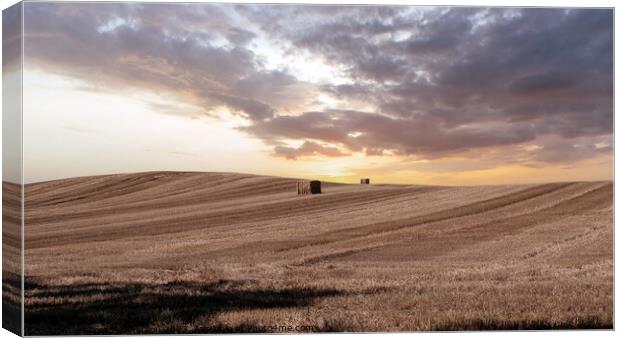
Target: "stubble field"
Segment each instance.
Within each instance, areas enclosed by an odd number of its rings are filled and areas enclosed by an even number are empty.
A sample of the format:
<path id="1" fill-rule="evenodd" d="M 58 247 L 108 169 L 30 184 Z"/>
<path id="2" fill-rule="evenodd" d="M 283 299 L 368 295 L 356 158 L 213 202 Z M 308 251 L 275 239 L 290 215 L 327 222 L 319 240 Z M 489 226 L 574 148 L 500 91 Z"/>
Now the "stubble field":
<path id="1" fill-rule="evenodd" d="M 583 182 L 493 186 L 457 187 L 403 185 L 365 185 L 323 184 L 323 195 L 296 196 L 295 179 L 223 173 L 152 172 L 146 173 L 75 178 L 27 185 L 25 189 L 25 253 L 26 294 L 25 316 L 26 334 L 87 334 L 327 331 L 402 331 L 425 330 L 599 328 L 613 327 L 613 184 L 609 182 Z"/>

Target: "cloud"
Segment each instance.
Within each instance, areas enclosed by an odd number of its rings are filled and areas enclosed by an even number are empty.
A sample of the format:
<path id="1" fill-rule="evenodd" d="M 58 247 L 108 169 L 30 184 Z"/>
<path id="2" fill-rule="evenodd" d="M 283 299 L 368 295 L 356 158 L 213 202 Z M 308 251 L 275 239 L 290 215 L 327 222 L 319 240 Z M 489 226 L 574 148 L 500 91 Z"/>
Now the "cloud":
<path id="1" fill-rule="evenodd" d="M 276 108 L 272 106 L 271 95 L 275 94 L 287 96 L 287 90 L 299 90 L 297 78 L 283 72 L 264 69 L 247 45 L 255 37 L 254 33 L 237 26 L 227 13 L 227 9 L 218 5 L 75 3 L 38 3 L 26 6 L 25 16 L 29 19 L 26 26 L 27 46 L 27 56 L 34 66 L 63 75 L 75 77 L 99 84 L 104 87 L 137 87 L 173 95 L 208 110 L 220 106 L 226 106 L 251 120 L 259 120 L 273 116 Z"/>
<path id="2" fill-rule="evenodd" d="M 590 140 L 574 140 L 571 142 L 566 142 L 565 140 L 554 138 L 544 143 L 544 146 L 538 148 L 532 151 L 532 155 L 537 161 L 545 163 L 558 163 L 569 164 L 579 160 L 591 158 L 601 154 L 609 154 L 612 150 L 611 144 L 614 141 L 609 138 L 599 138 L 600 142 L 595 143 L 587 142 Z"/>
<path id="3" fill-rule="evenodd" d="M 512 145 L 556 135 L 563 147 L 549 145 L 544 152 L 556 152 L 559 160 L 562 151 L 573 151 L 572 161 L 588 157 L 591 153 L 580 149 L 591 149 L 597 137 L 612 134 L 612 102 L 612 11 L 599 9 L 546 9 L 414 8 L 393 7 L 393 11 L 384 16 L 368 13 L 336 13 L 329 18 L 315 18 L 307 25 L 299 24 L 293 13 L 267 26 L 275 34 L 291 41 L 297 47 L 344 67 L 353 81 L 348 84 L 322 86 L 324 91 L 342 100 L 363 100 L 374 107 L 371 124 L 367 115 L 356 113 L 339 113 L 341 122 L 319 128 L 307 123 L 309 117 L 316 117 L 316 113 L 299 117 L 304 123 L 300 129 L 289 117 L 286 121 L 276 119 L 267 124 L 259 124 L 248 130 L 266 139 L 278 138 L 311 139 L 339 144 L 354 152 L 361 149 L 388 150 L 401 154 L 432 158 L 469 150 Z M 364 129 L 365 135 L 352 141 L 345 136 L 354 129 Z M 532 161 L 553 160 L 552 155 L 530 157 Z M 578 137 L 581 142 L 590 142 L 589 146 L 572 147 Z M 280 124 L 285 124 L 297 133 L 281 130 Z M 610 153 L 612 149 L 598 149 L 597 153 Z M 329 120 L 329 116 L 322 116 L 319 121 Z"/>
<path id="4" fill-rule="evenodd" d="M 426 160 L 471 153 L 487 154 L 490 149 L 511 150 L 520 145 L 537 143 L 541 150 L 518 153 L 522 161 L 541 162 L 577 161 L 599 154 L 611 154 L 611 147 L 595 146 L 613 133 L 613 11 L 605 9 L 513 8 L 288 5 L 29 3 L 26 7 L 26 55 L 37 67 L 111 87 L 134 86 L 169 95 L 202 109 L 187 110 L 189 115 L 223 106 L 249 120 L 240 130 L 263 141 L 278 156 L 295 159 L 307 156 L 349 156 L 355 152 L 373 156 L 403 156 Z M 284 66 L 277 69 L 265 67 L 265 55 L 257 56 L 258 50 L 277 47 L 298 58 L 306 54 L 343 73 L 344 80 L 316 83 L 302 82 Z M 308 108 L 321 95 L 338 100 L 338 104 Z M 290 140 L 303 145 L 298 148 L 286 146 Z"/>
<path id="5" fill-rule="evenodd" d="M 16 4 L 2 11 L 3 20 L 2 39 L 3 46 L 2 59 L 3 74 L 5 74 L 16 71 L 19 71 L 21 66 L 22 38 L 20 29 L 22 25 L 22 18 L 21 16 L 22 4 Z"/>
<path id="6" fill-rule="evenodd" d="M 292 147 L 282 146 L 275 146 L 274 151 L 275 155 L 284 157 L 287 159 L 294 160 L 303 157 L 317 156 L 318 155 L 329 157 L 341 157 L 349 154 L 335 147 L 326 146 L 313 142 L 309 141 L 305 141 L 302 145 L 296 148 Z"/>
<path id="7" fill-rule="evenodd" d="M 547 95 L 555 93 L 560 93 L 569 91 L 575 87 L 578 83 L 578 79 L 574 78 L 573 73 L 558 73 L 548 72 L 546 73 L 530 75 L 520 78 L 511 83 L 510 86 L 515 93 L 525 95 Z"/>
<path id="8" fill-rule="evenodd" d="M 400 119 L 366 112 L 333 110 L 326 112 L 307 112 L 297 116 L 281 116 L 245 127 L 239 129 L 275 143 L 284 139 L 313 140 L 340 146 L 351 152 L 362 151 L 375 155 L 386 152 L 402 155 L 417 155 L 430 158 L 443 156 L 470 149 L 515 144 L 533 140 L 536 135 L 535 129 L 529 124 L 506 126 L 483 126 L 452 129 L 444 128 L 425 120 Z"/>

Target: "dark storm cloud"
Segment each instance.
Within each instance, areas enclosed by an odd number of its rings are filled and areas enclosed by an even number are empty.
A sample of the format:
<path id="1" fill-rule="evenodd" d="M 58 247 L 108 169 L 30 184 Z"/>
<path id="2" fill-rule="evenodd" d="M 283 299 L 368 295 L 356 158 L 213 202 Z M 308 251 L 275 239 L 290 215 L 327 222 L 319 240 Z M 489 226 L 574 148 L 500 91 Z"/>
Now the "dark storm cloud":
<path id="1" fill-rule="evenodd" d="M 432 158 L 491 148 L 535 144 L 542 148 L 528 153 L 532 161 L 557 162 L 570 157 L 573 161 L 612 151 L 599 140 L 612 134 L 613 48 L 613 11 L 602 9 L 529 9 L 380 6 L 140 4 L 27 3 L 26 54 L 40 66 L 65 75 L 82 77 L 109 86 L 140 86 L 159 93 L 172 93 L 205 109 L 223 105 L 249 119 L 248 125 L 239 129 L 266 142 L 277 156 L 294 159 L 306 156 L 347 156 L 356 152 L 377 156 L 388 154 Z M 347 81 L 314 84 L 316 90 L 345 102 L 338 111 L 329 107 L 310 112 L 294 102 L 318 102 L 315 91 L 310 91 L 288 69 L 266 70 L 252 46 L 258 37 L 279 43 L 292 55 L 309 55 L 343 71 Z M 285 146 L 288 139 L 303 145 L 297 148 Z"/>
<path id="2" fill-rule="evenodd" d="M 289 117 L 285 121 L 295 132 L 277 127 L 283 122 L 278 119 L 255 125 L 247 130 L 265 139 L 282 138 L 309 139 L 335 143 L 354 151 L 361 148 L 376 151 L 394 151 L 401 154 L 429 157 L 470 149 L 542 141 L 542 136 L 555 135 L 564 140 L 564 146 L 551 145 L 534 160 L 558 161 L 562 151 L 571 151 L 577 158 L 585 158 L 594 145 L 573 147 L 574 138 L 594 138 L 612 133 L 612 25 L 613 15 L 611 10 L 587 9 L 514 9 L 428 8 L 412 11 L 405 7 L 392 7 L 393 11 L 384 16 L 370 14 L 372 7 L 366 15 L 355 12 L 351 14 L 339 13 L 319 19 L 314 18 L 309 25 L 289 24 L 297 20 L 293 15 L 265 25 L 272 33 L 288 40 L 296 47 L 307 50 L 331 63 L 341 65 L 355 82 L 351 84 L 322 86 L 323 91 L 341 99 L 362 100 L 375 107 L 373 124 L 367 124 L 367 114 L 338 112 L 339 120 L 325 127 L 306 122 L 309 116 Z M 353 140 L 345 136 L 350 132 L 363 129 L 365 134 Z M 332 112 L 324 112 L 320 120 L 328 120 L 336 115 Z M 609 148 L 596 148 L 596 153 L 611 152 Z M 295 119 L 304 122 L 296 129 Z"/>
<path id="3" fill-rule="evenodd" d="M 566 74 L 568 73 L 554 73 L 551 72 L 539 74 L 529 75 L 514 81 L 510 86 L 512 90 L 518 94 L 527 95 L 545 95 L 569 91 L 578 85 L 579 79 L 575 78 L 574 73 Z"/>

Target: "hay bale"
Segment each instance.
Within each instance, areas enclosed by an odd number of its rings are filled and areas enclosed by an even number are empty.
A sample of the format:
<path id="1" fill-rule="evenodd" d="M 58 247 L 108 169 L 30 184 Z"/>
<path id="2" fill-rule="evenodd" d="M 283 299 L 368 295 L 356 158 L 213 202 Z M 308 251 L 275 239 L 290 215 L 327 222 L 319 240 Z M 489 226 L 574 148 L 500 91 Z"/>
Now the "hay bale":
<path id="1" fill-rule="evenodd" d="M 360 179 L 360 184 L 370 184 L 370 179 L 368 178 L 364 178 Z"/>
<path id="2" fill-rule="evenodd" d="M 310 190 L 311 194 L 320 194 L 321 192 L 321 182 L 317 180 L 312 180 L 314 181 L 310 181 Z"/>
<path id="3" fill-rule="evenodd" d="M 296 185 L 297 189 L 297 194 L 299 195 L 312 194 L 320 194 L 321 192 L 321 185 L 320 181 L 312 180 L 314 181 L 298 181 Z"/>
<path id="4" fill-rule="evenodd" d="M 298 181 L 297 184 L 297 194 L 300 195 L 310 194 L 310 185 L 308 181 Z"/>

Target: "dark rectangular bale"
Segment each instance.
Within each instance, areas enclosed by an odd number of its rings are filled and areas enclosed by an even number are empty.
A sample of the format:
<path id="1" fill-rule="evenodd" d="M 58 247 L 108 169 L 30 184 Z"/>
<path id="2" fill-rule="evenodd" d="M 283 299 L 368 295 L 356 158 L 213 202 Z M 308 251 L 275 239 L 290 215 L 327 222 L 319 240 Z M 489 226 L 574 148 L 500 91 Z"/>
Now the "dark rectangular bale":
<path id="1" fill-rule="evenodd" d="M 314 181 L 310 181 L 310 193 L 313 194 L 320 194 L 321 192 L 321 182 L 317 180 L 312 180 Z"/>
<path id="2" fill-rule="evenodd" d="M 360 179 L 360 184 L 370 184 L 370 182 L 369 178 L 364 178 Z"/>

